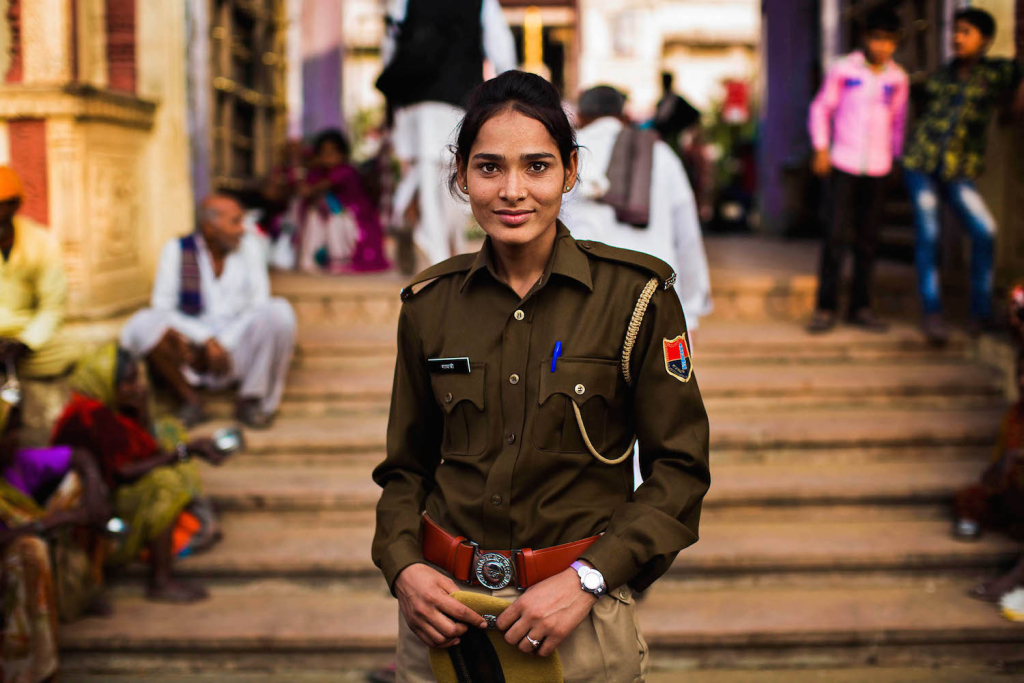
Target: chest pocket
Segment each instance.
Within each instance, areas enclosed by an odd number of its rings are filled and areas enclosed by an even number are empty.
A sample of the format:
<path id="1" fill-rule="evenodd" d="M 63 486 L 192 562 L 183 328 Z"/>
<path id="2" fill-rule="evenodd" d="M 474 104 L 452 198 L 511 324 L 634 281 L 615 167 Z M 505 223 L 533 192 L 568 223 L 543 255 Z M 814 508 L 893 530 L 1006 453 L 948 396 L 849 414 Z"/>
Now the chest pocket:
<path id="1" fill-rule="evenodd" d="M 444 434 L 441 449 L 442 455 L 480 455 L 486 449 L 487 435 L 487 425 L 485 409 L 485 378 L 486 364 L 474 362 L 471 366 L 471 372 L 467 374 L 431 374 L 431 382 L 435 397 L 445 416 Z"/>
<path id="2" fill-rule="evenodd" d="M 550 360 L 541 363 L 538 400 L 540 405 L 533 429 L 533 441 L 538 450 L 563 453 L 589 453 L 579 422 L 582 421 L 593 448 L 613 458 L 619 456 L 628 443 L 632 434 L 632 426 L 627 407 L 628 390 L 621 378 L 619 361 L 600 359 L 559 359 L 555 373 L 550 373 Z M 574 403 L 579 410 L 581 420 L 577 419 Z"/>

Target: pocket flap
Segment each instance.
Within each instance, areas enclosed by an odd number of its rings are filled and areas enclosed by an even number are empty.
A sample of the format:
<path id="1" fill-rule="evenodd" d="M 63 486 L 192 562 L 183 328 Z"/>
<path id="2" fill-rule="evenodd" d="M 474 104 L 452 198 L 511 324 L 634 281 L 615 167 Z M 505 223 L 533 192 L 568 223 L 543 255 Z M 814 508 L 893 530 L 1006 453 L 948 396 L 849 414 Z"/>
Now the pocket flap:
<path id="1" fill-rule="evenodd" d="M 451 412 L 462 400 L 472 402 L 480 411 L 484 411 L 485 377 L 485 363 L 473 363 L 471 367 L 471 372 L 467 374 L 431 374 L 431 381 L 436 399 L 446 414 Z"/>
<path id="2" fill-rule="evenodd" d="M 559 359 L 554 373 L 550 372 L 550 360 L 541 364 L 539 394 L 539 403 L 544 404 L 553 394 L 560 393 L 569 397 L 581 406 L 594 396 L 601 396 L 608 404 L 615 393 L 620 369 L 619 361 L 603 359 Z"/>

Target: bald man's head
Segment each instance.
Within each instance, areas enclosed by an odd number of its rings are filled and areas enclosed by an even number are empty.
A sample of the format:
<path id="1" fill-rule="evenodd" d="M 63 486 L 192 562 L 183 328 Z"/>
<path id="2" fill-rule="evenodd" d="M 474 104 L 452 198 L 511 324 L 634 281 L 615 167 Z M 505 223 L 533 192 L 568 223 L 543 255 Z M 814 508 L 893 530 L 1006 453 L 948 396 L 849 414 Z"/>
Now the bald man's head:
<path id="1" fill-rule="evenodd" d="M 244 228 L 242 224 L 243 209 L 239 202 L 231 196 L 223 194 L 212 194 L 203 199 L 200 204 L 198 214 L 198 221 L 199 227 L 207 243 L 212 249 L 223 253 L 232 252 L 238 248 L 244 234 Z"/>

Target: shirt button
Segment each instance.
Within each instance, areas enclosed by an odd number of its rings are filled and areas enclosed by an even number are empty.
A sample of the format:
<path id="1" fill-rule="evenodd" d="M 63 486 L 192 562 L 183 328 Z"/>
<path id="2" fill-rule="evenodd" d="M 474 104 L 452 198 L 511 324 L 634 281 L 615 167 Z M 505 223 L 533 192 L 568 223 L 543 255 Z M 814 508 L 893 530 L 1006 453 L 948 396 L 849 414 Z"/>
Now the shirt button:
<path id="1" fill-rule="evenodd" d="M 494 495 L 491 499 L 492 504 L 497 507 L 501 505 L 502 501 L 502 499 L 500 495 Z"/>
<path id="2" fill-rule="evenodd" d="M 522 321 L 525 317 L 525 313 L 521 310 L 517 310 L 514 312 L 514 316 L 517 321 Z"/>
<path id="3" fill-rule="evenodd" d="M 515 440 L 516 439 L 515 434 L 509 434 L 508 439 L 507 439 L 509 444 L 514 444 Z"/>
<path id="4" fill-rule="evenodd" d="M 518 384 L 520 379 L 518 375 L 516 374 L 512 374 L 509 379 L 510 383 L 514 385 Z"/>
<path id="5" fill-rule="evenodd" d="M 575 392 L 579 395 L 581 395 L 585 393 L 585 389 L 584 385 L 578 383 L 575 387 Z"/>
<path id="6" fill-rule="evenodd" d="M 444 399 L 446 403 L 451 403 L 453 399 L 453 397 L 451 393 L 450 392 L 445 395 Z"/>
<path id="7" fill-rule="evenodd" d="M 629 592 L 628 588 L 624 587 L 620 589 L 620 595 L 621 599 L 626 600 L 628 600 L 629 596 Z"/>

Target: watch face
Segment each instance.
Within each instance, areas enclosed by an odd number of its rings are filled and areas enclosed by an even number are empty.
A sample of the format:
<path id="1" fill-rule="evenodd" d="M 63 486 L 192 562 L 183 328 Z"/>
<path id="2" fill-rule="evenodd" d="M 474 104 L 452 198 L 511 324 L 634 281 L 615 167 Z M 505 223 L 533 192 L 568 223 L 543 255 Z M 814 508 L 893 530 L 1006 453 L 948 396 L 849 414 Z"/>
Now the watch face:
<path id="1" fill-rule="evenodd" d="M 583 583 L 587 590 L 594 591 L 600 589 L 604 583 L 603 578 L 598 572 L 593 572 L 587 574 L 583 579 Z"/>

